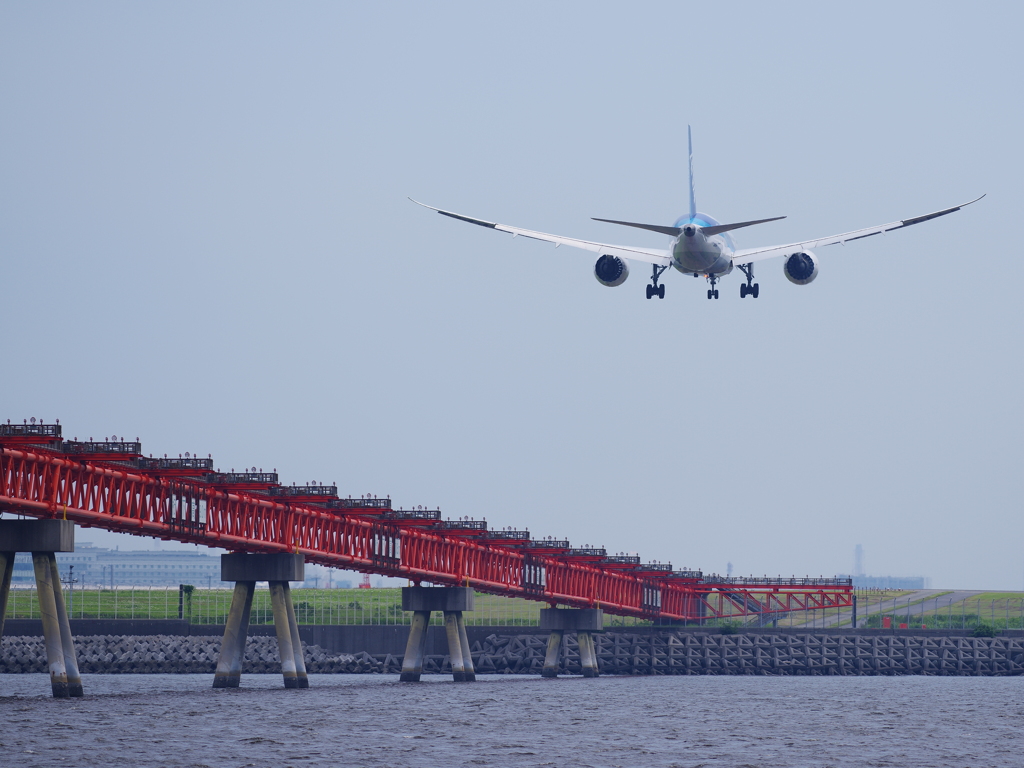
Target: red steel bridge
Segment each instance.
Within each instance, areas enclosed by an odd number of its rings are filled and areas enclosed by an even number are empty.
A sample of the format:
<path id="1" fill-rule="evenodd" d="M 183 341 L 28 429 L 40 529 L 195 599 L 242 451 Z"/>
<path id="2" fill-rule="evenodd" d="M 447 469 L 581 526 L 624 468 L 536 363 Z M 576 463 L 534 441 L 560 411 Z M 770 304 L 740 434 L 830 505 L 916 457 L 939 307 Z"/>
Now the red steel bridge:
<path id="1" fill-rule="evenodd" d="M 0 425 L 0 511 L 39 518 L 70 519 L 82 526 L 206 545 L 234 551 L 301 553 L 309 563 L 453 586 L 472 586 L 478 591 L 580 608 L 598 607 L 611 614 L 658 620 L 691 620 L 758 615 L 763 621 L 787 612 L 841 608 L 852 605 L 852 581 L 838 578 L 727 578 L 672 568 L 671 564 L 641 563 L 637 556 L 609 556 L 603 548 L 574 548 L 567 540 L 532 539 L 528 531 L 488 529 L 485 520 L 442 520 L 439 510 L 395 509 L 389 498 L 340 498 L 334 485 L 285 486 L 279 483 L 277 472 L 248 471 L 223 473 L 214 470 L 212 457 L 155 458 L 143 456 L 140 443 L 108 438 L 101 441 L 64 441 L 60 424 L 34 423 Z"/>

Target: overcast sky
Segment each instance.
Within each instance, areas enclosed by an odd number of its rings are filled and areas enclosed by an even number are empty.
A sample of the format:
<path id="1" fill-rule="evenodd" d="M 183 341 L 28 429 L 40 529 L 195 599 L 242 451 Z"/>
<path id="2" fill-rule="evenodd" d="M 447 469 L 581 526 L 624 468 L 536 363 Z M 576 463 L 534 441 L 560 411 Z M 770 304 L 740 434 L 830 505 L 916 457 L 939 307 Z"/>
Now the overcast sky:
<path id="1" fill-rule="evenodd" d="M 850 572 L 858 542 L 870 575 L 927 575 L 938 588 L 1021 589 L 1024 584 L 1022 492 L 1022 196 L 1020 3 L 699 4 L 665 3 L 1 3 L 0 8 L 0 404 L 3 418 L 60 418 L 67 437 L 140 436 L 147 454 L 211 453 L 221 469 L 277 468 L 285 482 L 337 482 L 342 494 L 390 494 L 396 504 L 440 506 L 441 511 L 712 572 L 814 575 Z M 502 223 L 607 242 L 666 247 L 664 236 L 595 222 L 590 216 L 669 224 L 687 207 L 686 124 L 693 126 L 698 206 L 722 222 L 789 216 L 736 234 L 739 247 L 790 242 L 914 216 L 989 194 L 970 209 L 902 231 L 820 251 L 821 275 L 808 287 L 789 284 L 778 260 L 757 264 L 760 299 L 739 299 L 739 272 L 722 280 L 720 301 L 707 301 L 705 281 L 666 272 L 666 299 L 646 301 L 643 263 L 615 290 L 595 282 L 592 255 L 470 226 L 414 206 L 406 197 Z M 89 531 L 79 538 L 132 548 L 153 543 Z"/>

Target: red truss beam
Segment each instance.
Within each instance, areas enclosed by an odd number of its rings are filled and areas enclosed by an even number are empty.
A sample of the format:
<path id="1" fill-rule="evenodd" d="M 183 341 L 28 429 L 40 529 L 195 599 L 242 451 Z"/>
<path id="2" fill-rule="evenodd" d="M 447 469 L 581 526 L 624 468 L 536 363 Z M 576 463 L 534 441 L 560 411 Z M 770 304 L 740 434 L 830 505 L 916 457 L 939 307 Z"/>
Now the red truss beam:
<path id="1" fill-rule="evenodd" d="M 80 525 L 249 552 L 297 552 L 313 563 L 433 583 L 472 586 L 479 591 L 576 607 L 599 607 L 610 613 L 650 619 L 688 620 L 851 606 L 852 588 L 848 580 L 810 579 L 779 580 L 678 578 L 656 571 L 631 571 L 563 556 L 556 552 L 531 552 L 528 547 L 423 526 L 342 509 L 294 503 L 242 491 L 233 492 L 196 479 L 167 476 L 96 461 L 66 458 L 58 453 L 31 446 L 0 446 L 0 510 L 41 518 L 71 519 Z"/>

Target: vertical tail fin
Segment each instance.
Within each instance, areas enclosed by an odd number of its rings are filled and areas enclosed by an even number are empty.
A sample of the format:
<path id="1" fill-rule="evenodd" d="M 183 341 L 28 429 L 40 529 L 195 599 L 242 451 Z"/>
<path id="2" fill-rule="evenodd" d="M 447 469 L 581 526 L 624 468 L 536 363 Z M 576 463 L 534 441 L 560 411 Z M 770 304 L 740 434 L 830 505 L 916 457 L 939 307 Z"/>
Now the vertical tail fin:
<path id="1" fill-rule="evenodd" d="M 689 181 L 690 187 L 689 208 L 690 220 L 695 219 L 697 212 L 695 197 L 695 192 L 693 170 L 692 131 L 688 124 L 688 141 L 689 163 Z"/>

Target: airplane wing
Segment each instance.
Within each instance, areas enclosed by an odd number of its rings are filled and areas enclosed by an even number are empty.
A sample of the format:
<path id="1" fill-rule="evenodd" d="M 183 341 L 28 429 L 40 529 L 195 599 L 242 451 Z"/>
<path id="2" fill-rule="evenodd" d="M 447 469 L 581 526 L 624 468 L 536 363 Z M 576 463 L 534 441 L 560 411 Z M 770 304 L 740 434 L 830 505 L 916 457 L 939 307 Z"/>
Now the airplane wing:
<path id="1" fill-rule="evenodd" d="M 821 247 L 838 243 L 844 244 L 851 241 L 902 228 L 933 219 L 954 212 L 983 198 L 985 194 L 974 200 L 960 205 L 917 217 L 822 238 L 783 245 L 737 250 L 732 257 L 733 264 L 739 266 L 766 259 L 790 254 L 800 250 Z"/>
<path id="2" fill-rule="evenodd" d="M 548 234 L 477 219 L 432 207 L 409 198 L 412 202 L 452 218 L 518 236 L 554 243 L 556 247 L 563 245 L 590 251 L 603 255 L 607 254 L 626 259 L 667 266 L 671 263 L 671 252 L 667 249 L 654 249 L 632 246 L 612 245 Z"/>

